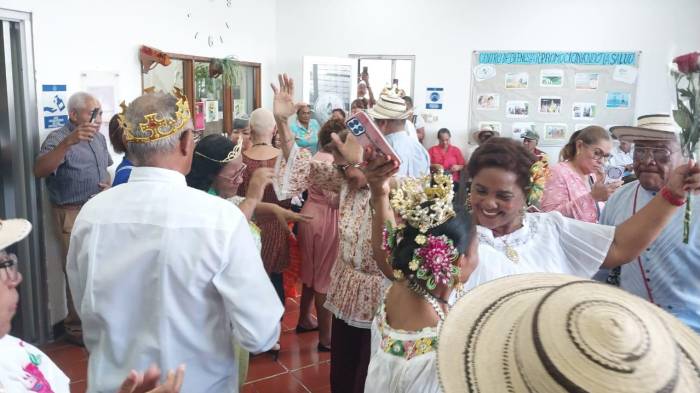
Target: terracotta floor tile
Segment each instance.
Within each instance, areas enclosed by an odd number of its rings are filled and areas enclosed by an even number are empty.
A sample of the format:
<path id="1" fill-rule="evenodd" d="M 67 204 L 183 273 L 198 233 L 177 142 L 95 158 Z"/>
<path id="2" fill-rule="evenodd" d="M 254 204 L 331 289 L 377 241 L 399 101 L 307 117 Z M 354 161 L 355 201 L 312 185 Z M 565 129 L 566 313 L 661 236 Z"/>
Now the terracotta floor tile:
<path id="1" fill-rule="evenodd" d="M 278 362 L 274 361 L 270 354 L 265 353 L 251 357 L 246 382 L 254 381 L 273 376 L 279 374 L 288 372 L 289 371 Z"/>
<path id="2" fill-rule="evenodd" d="M 306 393 L 330 393 L 329 366 L 330 354 L 317 352 L 318 332 L 299 334 L 294 333 L 299 313 L 299 297 L 295 299 L 287 298 L 283 327 L 284 332 L 280 339 L 282 349 L 278 361 L 273 361 L 271 354 L 263 354 L 251 357 L 247 381 L 241 390 L 242 393 L 266 393 L 270 392 L 279 393 L 297 392 Z M 86 389 L 87 353 L 83 348 L 75 346 L 64 341 L 60 340 L 41 347 L 44 352 L 62 369 L 71 380 L 71 393 L 84 393 Z"/>
<path id="3" fill-rule="evenodd" d="M 254 385 L 255 384 L 250 383 L 249 384 L 245 384 L 241 387 L 240 392 L 241 393 L 257 393 L 257 391 Z"/>
<path id="4" fill-rule="evenodd" d="M 289 373 L 286 373 L 281 375 L 254 383 L 257 393 L 307 393 L 309 392 L 300 381 L 295 378 Z"/>
<path id="5" fill-rule="evenodd" d="M 292 375 L 303 383 L 305 387 L 312 391 L 319 390 L 329 386 L 330 364 L 329 362 L 324 362 L 311 365 L 291 372 Z"/>
<path id="6" fill-rule="evenodd" d="M 47 354 L 52 360 L 55 363 L 61 368 L 82 361 L 86 360 L 88 355 L 87 351 L 83 348 L 78 346 L 73 345 L 69 345 L 64 347 L 56 349 L 56 350 Z"/>
<path id="7" fill-rule="evenodd" d="M 71 383 L 70 388 L 71 393 L 85 393 L 87 386 L 87 382 L 85 381 L 81 381 L 79 382 Z"/>

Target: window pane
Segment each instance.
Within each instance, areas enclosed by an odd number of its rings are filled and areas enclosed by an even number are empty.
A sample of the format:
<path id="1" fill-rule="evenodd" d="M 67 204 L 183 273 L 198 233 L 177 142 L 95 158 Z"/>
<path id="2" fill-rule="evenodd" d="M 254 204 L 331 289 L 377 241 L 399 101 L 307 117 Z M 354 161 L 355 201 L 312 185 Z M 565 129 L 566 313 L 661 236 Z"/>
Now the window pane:
<path id="1" fill-rule="evenodd" d="M 412 86 L 412 60 L 395 60 L 395 74 L 394 78 L 398 80 L 399 84 L 399 88 L 403 89 L 406 95 L 413 97 Z"/>
<path id="2" fill-rule="evenodd" d="M 172 92 L 174 87 L 183 88 L 183 60 L 172 59 L 171 64 L 166 67 L 159 64 L 153 69 L 143 75 L 143 84 L 144 90 L 147 89 L 152 88 L 156 91 L 161 91 L 169 93 Z"/>
<path id="3" fill-rule="evenodd" d="M 209 62 L 196 62 L 194 75 L 195 77 L 195 129 L 199 130 L 204 128 L 204 135 L 217 133 L 221 134 L 223 130 L 223 83 L 221 75 L 211 79 L 209 72 Z"/>
<path id="4" fill-rule="evenodd" d="M 254 109 L 255 101 L 255 68 L 251 66 L 240 66 L 242 78 L 233 88 L 233 118 L 248 118 Z"/>
<path id="5" fill-rule="evenodd" d="M 364 67 L 368 67 L 369 81 L 376 99 L 384 87 L 391 87 L 392 78 L 391 71 L 391 60 L 377 59 L 360 59 L 359 70 L 360 74 Z"/>

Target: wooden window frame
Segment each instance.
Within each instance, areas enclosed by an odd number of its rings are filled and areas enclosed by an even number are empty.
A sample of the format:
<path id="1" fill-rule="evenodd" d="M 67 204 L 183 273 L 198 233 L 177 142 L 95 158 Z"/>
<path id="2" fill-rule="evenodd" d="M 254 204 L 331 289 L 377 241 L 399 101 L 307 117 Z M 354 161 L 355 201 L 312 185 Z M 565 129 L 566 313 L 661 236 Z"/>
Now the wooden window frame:
<path id="1" fill-rule="evenodd" d="M 194 97 L 195 85 L 194 74 L 195 62 L 204 62 L 209 63 L 213 58 L 207 57 L 165 52 L 171 59 L 183 61 L 183 91 L 187 98 L 190 106 L 191 113 L 194 113 Z M 233 86 L 224 83 L 224 103 L 223 110 L 224 114 L 223 121 L 224 131 L 228 133 L 233 132 Z M 236 61 L 236 65 L 252 67 L 254 72 L 254 100 L 253 98 L 254 109 L 261 108 L 261 64 L 259 63 L 244 61 Z M 141 89 L 144 90 L 144 82 L 143 73 L 141 73 Z"/>

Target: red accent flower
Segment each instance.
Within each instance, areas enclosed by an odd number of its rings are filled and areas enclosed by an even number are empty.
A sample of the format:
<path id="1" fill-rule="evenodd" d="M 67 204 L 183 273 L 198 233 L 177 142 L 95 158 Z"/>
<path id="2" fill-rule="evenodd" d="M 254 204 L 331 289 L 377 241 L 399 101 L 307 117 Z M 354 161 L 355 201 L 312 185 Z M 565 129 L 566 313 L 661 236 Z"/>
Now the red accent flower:
<path id="1" fill-rule="evenodd" d="M 679 56 L 673 59 L 673 62 L 677 64 L 680 73 L 687 74 L 700 71 L 700 68 L 698 64 L 698 58 L 700 57 L 700 53 L 696 52 L 692 52 L 687 54 Z"/>

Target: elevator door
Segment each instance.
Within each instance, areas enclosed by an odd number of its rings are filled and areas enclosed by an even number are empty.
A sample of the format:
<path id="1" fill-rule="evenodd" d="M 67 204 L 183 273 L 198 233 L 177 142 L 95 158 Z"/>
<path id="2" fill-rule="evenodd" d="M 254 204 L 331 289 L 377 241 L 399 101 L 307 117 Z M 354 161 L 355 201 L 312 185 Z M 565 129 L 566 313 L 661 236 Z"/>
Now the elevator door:
<path id="1" fill-rule="evenodd" d="M 12 334 L 34 343 L 43 343 L 49 338 L 48 307 L 46 292 L 46 277 L 44 263 L 41 216 L 38 208 L 40 199 L 40 184 L 32 175 L 33 161 L 38 149 L 39 137 L 37 124 L 36 97 L 31 41 L 31 14 L 0 9 L 0 189 L 0 218 L 24 218 L 32 222 L 34 229 L 28 238 L 11 247 L 8 251 L 17 254 L 19 267 L 24 279 L 19 287 L 20 301 L 17 314 L 13 320 Z"/>

